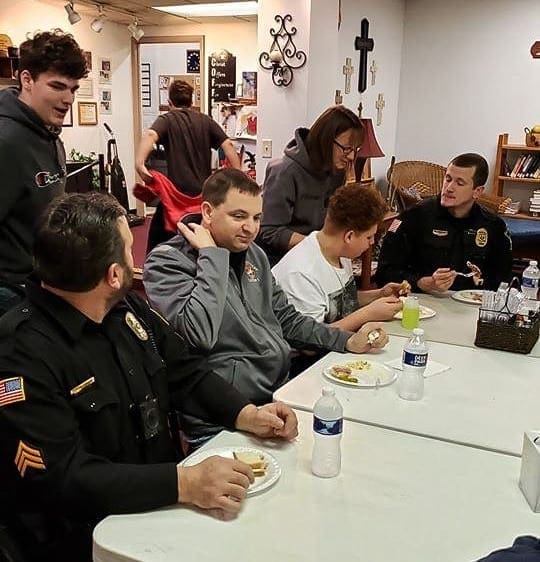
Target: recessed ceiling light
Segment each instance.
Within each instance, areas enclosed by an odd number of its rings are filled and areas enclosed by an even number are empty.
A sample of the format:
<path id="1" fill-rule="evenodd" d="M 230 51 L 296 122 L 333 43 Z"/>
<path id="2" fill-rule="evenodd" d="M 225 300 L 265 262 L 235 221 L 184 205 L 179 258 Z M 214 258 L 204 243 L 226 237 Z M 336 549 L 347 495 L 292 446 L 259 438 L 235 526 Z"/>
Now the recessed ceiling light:
<path id="1" fill-rule="evenodd" d="M 215 16 L 231 16 L 256 15 L 258 11 L 258 3 L 255 1 L 244 1 L 240 2 L 213 3 L 205 4 L 198 4 L 167 6 L 154 6 L 151 8 L 175 15 L 188 17 Z"/>

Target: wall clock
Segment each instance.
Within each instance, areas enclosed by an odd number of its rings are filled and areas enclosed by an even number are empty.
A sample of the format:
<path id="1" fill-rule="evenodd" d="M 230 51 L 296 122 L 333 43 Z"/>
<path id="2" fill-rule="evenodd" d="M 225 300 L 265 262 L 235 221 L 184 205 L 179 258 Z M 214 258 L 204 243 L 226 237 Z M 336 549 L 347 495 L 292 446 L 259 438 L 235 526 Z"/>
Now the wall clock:
<path id="1" fill-rule="evenodd" d="M 200 50 L 186 50 L 186 68 L 188 73 L 200 73 Z"/>

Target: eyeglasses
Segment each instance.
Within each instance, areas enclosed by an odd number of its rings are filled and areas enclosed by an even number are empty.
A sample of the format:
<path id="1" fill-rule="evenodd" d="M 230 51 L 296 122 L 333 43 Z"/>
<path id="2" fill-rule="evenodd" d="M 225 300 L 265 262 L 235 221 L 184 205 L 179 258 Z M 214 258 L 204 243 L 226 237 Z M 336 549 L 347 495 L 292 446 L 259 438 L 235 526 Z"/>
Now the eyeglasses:
<path id="1" fill-rule="evenodd" d="M 347 156 L 352 153 L 356 154 L 355 155 L 359 152 L 360 148 L 361 147 L 356 147 L 344 146 L 341 144 L 336 140 L 332 141 L 340 148 L 345 156 Z"/>

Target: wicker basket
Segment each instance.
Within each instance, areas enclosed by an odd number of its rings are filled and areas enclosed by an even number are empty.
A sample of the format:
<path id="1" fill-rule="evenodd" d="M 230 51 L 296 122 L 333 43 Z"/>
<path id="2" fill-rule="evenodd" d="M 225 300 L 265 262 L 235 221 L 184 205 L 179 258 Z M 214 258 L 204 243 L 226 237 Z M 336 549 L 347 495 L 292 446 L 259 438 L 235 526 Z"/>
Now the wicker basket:
<path id="1" fill-rule="evenodd" d="M 540 315 L 537 313 L 533 319 L 531 327 L 522 327 L 511 324 L 496 324 L 479 319 L 482 312 L 492 312 L 500 316 L 507 317 L 510 321 L 511 314 L 504 312 L 498 312 L 480 309 L 476 332 L 475 345 L 481 347 L 525 354 L 531 351 L 539 337 L 540 327 Z"/>

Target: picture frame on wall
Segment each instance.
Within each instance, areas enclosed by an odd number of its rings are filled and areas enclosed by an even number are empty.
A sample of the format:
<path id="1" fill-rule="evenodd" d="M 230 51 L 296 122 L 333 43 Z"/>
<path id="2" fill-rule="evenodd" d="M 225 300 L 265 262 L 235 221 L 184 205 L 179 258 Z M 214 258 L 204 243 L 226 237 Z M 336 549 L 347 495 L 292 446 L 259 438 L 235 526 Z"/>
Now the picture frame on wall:
<path id="1" fill-rule="evenodd" d="M 92 52 L 90 51 L 83 51 L 84 56 L 86 63 L 86 67 L 88 71 L 91 71 L 92 69 Z"/>
<path id="2" fill-rule="evenodd" d="M 66 113 L 62 127 L 73 127 L 73 109 L 72 104 L 69 108 L 68 112 Z"/>
<path id="3" fill-rule="evenodd" d="M 242 98 L 248 99 L 257 100 L 257 71 L 242 71 Z"/>
<path id="4" fill-rule="evenodd" d="M 96 102 L 78 102 L 78 124 L 81 126 L 90 126 L 98 124 L 98 120 L 97 115 L 98 115 L 97 104 Z"/>
<path id="5" fill-rule="evenodd" d="M 236 84 L 236 98 L 240 98 L 243 97 L 243 86 L 241 83 L 237 83 L 239 84 Z"/>

